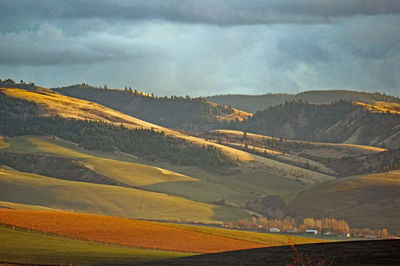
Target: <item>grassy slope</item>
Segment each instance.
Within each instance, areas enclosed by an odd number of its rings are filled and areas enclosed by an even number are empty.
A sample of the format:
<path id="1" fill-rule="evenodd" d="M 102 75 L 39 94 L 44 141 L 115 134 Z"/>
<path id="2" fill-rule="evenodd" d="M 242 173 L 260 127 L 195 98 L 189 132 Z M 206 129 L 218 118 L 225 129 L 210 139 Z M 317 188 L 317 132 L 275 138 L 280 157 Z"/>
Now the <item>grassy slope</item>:
<path id="1" fill-rule="evenodd" d="M 62 238 L 30 232 L 15 231 L 6 227 L 0 227 L 0 261 L 5 262 L 35 264 L 84 264 L 115 263 L 125 263 L 139 261 L 148 261 L 192 255 L 188 253 L 173 252 L 157 250 L 143 249 L 112 246 L 106 246 L 102 244 L 93 244 L 83 241 Z"/>
<path id="2" fill-rule="evenodd" d="M 36 146 L 37 151 L 80 159 L 91 169 L 101 174 L 135 187 L 165 182 L 188 181 L 196 181 L 196 179 L 180 174 L 163 169 L 130 162 L 126 162 L 122 161 L 104 158 L 94 156 L 71 149 L 55 144 L 45 139 L 41 138 L 29 137 L 28 141 Z"/>
<path id="3" fill-rule="evenodd" d="M 331 217 L 342 218 L 348 221 L 351 227 L 388 228 L 392 233 L 396 233 L 400 228 L 400 171 L 394 171 L 392 172 L 364 175 L 345 178 L 320 184 L 302 192 L 291 204 L 290 209 L 293 214 L 301 214 L 302 216 L 319 217 Z"/>
<path id="4" fill-rule="evenodd" d="M 239 205 L 244 205 L 247 200 L 253 200 L 261 195 L 268 195 L 272 194 L 285 196 L 300 189 L 298 182 L 288 178 L 282 178 L 279 172 L 263 168 L 258 165 L 250 167 L 246 165 L 240 166 L 241 172 L 230 176 L 224 176 L 208 172 L 198 167 L 172 165 L 168 163 L 153 163 L 157 168 L 144 165 L 141 163 L 151 163 L 141 161 L 132 157 L 119 154 L 84 150 L 75 145 L 67 142 L 35 137 L 6 138 L 11 145 L 9 150 L 16 152 L 41 152 L 61 156 L 68 156 L 84 162 L 94 170 L 132 185 L 143 185 L 139 188 L 180 196 L 198 201 L 209 202 L 225 199 Z M 235 211 L 224 208 L 215 209 L 216 217 L 223 220 L 234 216 Z M 125 168 L 113 167 L 125 164 Z M 146 170 L 145 175 L 142 170 Z M 188 178 L 192 176 L 197 178 Z"/>
<path id="5" fill-rule="evenodd" d="M 214 213 L 212 205 L 191 201 L 183 198 L 157 193 L 128 188 L 71 181 L 60 180 L 37 175 L 2 169 L 0 172 L 0 200 L 10 202 L 20 203 L 47 207 L 59 209 L 71 210 L 129 217 L 156 219 L 168 219 L 177 220 L 184 219 L 194 221 L 216 221 L 213 219 Z"/>
<path id="6" fill-rule="evenodd" d="M 319 242 L 319 240 L 296 237 L 290 237 L 271 234 L 201 227 L 132 220 L 121 218 L 68 212 L 5 210 L 0 210 L 0 222 L 4 224 L 14 225 L 39 231 L 97 241 L 129 246 L 204 253 L 253 248 L 267 246 L 285 245 L 291 243 L 306 243 Z"/>
<path id="7" fill-rule="evenodd" d="M 128 128 L 139 128 L 152 129 L 163 132 L 177 138 L 186 140 L 187 142 L 201 146 L 204 145 L 210 145 L 219 148 L 228 156 L 235 160 L 245 161 L 251 161 L 252 157 L 248 153 L 235 149 L 207 141 L 200 138 L 186 135 L 177 131 L 173 130 L 153 124 L 147 122 L 122 113 L 98 104 L 91 102 L 54 93 L 49 93 L 45 92 L 39 93 L 20 89 L 0 88 L 0 91 L 9 96 L 36 102 L 41 106 L 44 114 L 48 114 L 59 115 L 66 118 L 85 119 L 99 120 L 120 126 L 122 124 Z"/>

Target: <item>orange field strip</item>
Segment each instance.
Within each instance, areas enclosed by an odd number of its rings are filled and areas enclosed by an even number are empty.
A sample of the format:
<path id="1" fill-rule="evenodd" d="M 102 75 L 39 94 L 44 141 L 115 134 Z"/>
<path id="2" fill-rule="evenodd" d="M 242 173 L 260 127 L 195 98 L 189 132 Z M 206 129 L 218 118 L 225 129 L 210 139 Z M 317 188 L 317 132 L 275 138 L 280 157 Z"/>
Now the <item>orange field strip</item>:
<path id="1" fill-rule="evenodd" d="M 256 248 L 268 246 L 262 244 L 226 237 L 168 226 L 161 223 L 144 221 L 133 220 L 121 218 L 79 213 L 56 211 L 43 211 L 0 209 L 0 223 L 10 225 L 71 237 L 102 242 L 119 245 L 143 248 L 152 248 L 156 249 L 200 253 L 205 253 L 220 252 L 232 250 Z"/>

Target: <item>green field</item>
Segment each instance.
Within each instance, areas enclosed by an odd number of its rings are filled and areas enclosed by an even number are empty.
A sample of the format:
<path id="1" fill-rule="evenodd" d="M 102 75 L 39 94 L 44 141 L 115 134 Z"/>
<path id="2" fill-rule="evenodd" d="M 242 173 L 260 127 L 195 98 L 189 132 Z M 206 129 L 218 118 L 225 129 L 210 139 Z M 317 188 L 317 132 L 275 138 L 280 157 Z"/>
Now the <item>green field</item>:
<path id="1" fill-rule="evenodd" d="M 146 249 L 131 248 L 92 243 L 85 241 L 75 240 L 30 232 L 14 231 L 10 228 L 0 226 L 0 262 L 36 264 L 75 264 L 96 265 L 100 263 L 125 263 L 141 261 L 161 260 L 162 259 L 173 258 L 191 255 L 190 253 L 174 252 Z"/>
<path id="2" fill-rule="evenodd" d="M 179 197 L 158 193 L 129 188 L 72 181 L 68 181 L 4 169 L 0 169 L 0 200 L 10 202 L 41 206 L 60 209 L 127 217 L 136 218 L 173 220 L 177 221 L 184 220 L 192 221 L 215 222 L 213 205 L 192 201 Z M 237 210 L 236 217 L 246 217 L 244 212 L 241 216 L 241 211 Z M 228 207 L 224 209 L 228 209 L 228 215 L 232 215 Z M 218 208 L 218 212 L 224 212 L 223 209 Z"/>

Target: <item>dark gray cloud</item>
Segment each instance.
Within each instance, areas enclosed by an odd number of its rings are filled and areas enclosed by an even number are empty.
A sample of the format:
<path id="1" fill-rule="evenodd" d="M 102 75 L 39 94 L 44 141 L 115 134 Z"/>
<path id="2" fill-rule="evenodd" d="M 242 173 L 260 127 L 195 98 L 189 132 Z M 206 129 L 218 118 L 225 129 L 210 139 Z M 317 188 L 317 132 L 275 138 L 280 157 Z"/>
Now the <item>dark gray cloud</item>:
<path id="1" fill-rule="evenodd" d="M 29 1 L 21 0 L 1 0 L 0 16 L 5 20 L 9 19 L 14 21 L 16 17 L 20 19 L 27 19 L 32 18 L 36 19 L 85 18 L 109 18 L 133 20 L 164 20 L 183 23 L 199 23 L 225 25 L 265 24 L 274 23 L 322 23 L 337 19 L 365 15 L 400 14 L 400 2 L 396 0 L 336 0 L 332 1 L 320 0 L 195 0 L 188 1 L 176 0 L 149 0 L 145 1 L 135 0 L 130 1 L 124 0 L 66 0 L 62 1 L 44 0 Z"/>
<path id="2" fill-rule="evenodd" d="M 162 95 L 176 94 L 205 95 L 220 93 L 244 93 L 295 92 L 313 89 L 350 89 L 384 92 L 400 96 L 400 16 L 399 11 L 400 1 L 345 0 L 329 1 L 314 0 L 224 1 L 209 0 L 183 1 L 174 0 L 154 1 L 8 1 L 0 0 L 0 78 L 22 79 L 51 87 L 81 82 L 120 88 L 126 85 Z"/>

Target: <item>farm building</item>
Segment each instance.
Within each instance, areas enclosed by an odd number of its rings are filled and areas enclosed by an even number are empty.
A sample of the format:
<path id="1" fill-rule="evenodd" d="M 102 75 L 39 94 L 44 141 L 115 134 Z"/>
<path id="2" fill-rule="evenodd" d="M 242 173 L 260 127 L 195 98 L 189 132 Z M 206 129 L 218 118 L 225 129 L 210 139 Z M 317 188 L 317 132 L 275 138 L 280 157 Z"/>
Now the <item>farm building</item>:
<path id="1" fill-rule="evenodd" d="M 308 229 L 304 231 L 306 232 L 305 233 L 309 234 L 313 234 L 317 235 L 318 234 L 318 230 L 312 229 Z"/>

